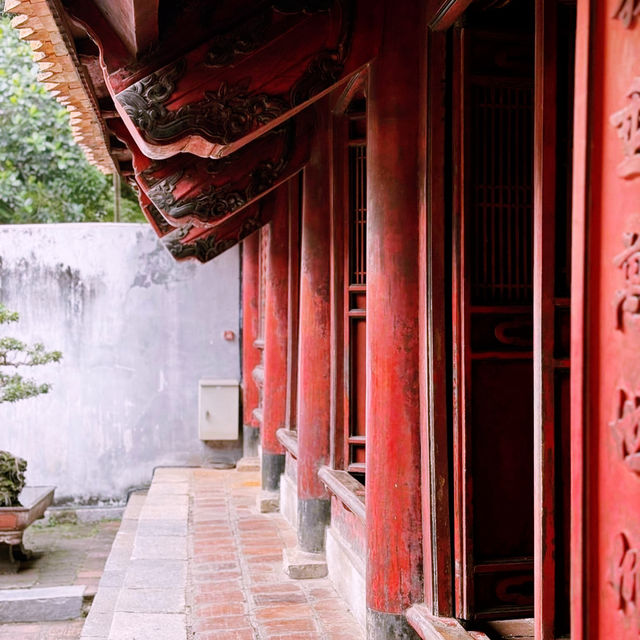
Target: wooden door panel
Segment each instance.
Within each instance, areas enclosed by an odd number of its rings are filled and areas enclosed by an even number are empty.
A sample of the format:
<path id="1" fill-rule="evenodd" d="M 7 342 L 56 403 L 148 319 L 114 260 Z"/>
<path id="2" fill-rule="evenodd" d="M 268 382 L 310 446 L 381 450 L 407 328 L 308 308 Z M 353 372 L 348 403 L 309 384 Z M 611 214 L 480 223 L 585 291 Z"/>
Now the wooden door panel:
<path id="1" fill-rule="evenodd" d="M 473 494 L 474 512 L 474 555 L 476 564 L 485 563 L 500 564 L 514 558 L 531 558 L 533 554 L 533 460 L 531 452 L 533 413 L 532 392 L 533 384 L 531 359 L 510 361 L 492 360 L 473 361 L 471 383 L 473 390 L 471 409 L 472 421 L 472 466 L 474 470 Z"/>
<path id="2" fill-rule="evenodd" d="M 454 162 L 459 162 L 460 190 L 453 203 L 460 202 L 460 220 L 454 220 L 453 240 L 454 278 L 454 408 L 458 410 L 454 438 L 457 472 L 456 551 L 459 560 L 457 616 L 468 619 L 511 617 L 531 614 L 533 603 L 533 378 L 532 340 L 533 254 L 532 247 L 533 41 L 524 34 L 487 31 L 483 22 L 481 28 L 467 27 L 460 31 L 460 129 L 452 137 L 461 137 L 461 158 L 454 148 Z M 478 20 L 487 21 L 482 12 Z"/>
<path id="3" fill-rule="evenodd" d="M 533 372 L 531 357 L 520 360 L 477 360 L 472 363 L 471 384 L 473 389 L 471 406 L 472 426 L 471 446 L 472 450 L 473 537 L 476 608 L 477 615 L 499 608 L 514 609 L 530 608 L 533 603 L 532 567 L 533 563 L 533 466 L 532 446 L 533 406 L 532 400 Z"/>

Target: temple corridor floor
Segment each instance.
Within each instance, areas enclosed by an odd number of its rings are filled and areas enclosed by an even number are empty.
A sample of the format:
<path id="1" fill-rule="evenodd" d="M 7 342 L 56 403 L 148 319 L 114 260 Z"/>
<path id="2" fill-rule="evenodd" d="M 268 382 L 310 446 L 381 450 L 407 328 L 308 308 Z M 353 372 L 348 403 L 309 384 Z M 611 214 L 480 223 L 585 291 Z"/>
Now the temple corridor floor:
<path id="1" fill-rule="evenodd" d="M 133 496 L 127 508 L 82 635 L 85 640 L 333 640 L 363 640 L 363 632 L 328 579 L 292 580 L 282 570 L 283 548 L 296 546 L 295 532 L 280 514 L 261 514 L 255 506 L 259 490 L 259 473 L 230 470 L 164 468 L 156 470 L 148 496 Z"/>

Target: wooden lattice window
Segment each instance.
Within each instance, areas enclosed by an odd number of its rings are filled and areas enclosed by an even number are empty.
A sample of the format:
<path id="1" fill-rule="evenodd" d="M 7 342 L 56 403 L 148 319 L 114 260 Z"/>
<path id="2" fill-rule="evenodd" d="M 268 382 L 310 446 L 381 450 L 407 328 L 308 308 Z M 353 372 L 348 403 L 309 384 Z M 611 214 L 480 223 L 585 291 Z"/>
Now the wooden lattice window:
<path id="1" fill-rule="evenodd" d="M 470 216 L 472 223 L 469 229 L 471 261 L 470 277 L 472 305 L 531 304 L 533 287 L 532 264 L 532 181 L 533 139 L 531 131 L 533 118 L 533 90 L 527 86 L 508 86 L 474 83 L 469 88 L 472 108 L 470 113 L 472 142 L 469 146 L 471 157 L 468 164 L 471 207 Z"/>
<path id="2" fill-rule="evenodd" d="M 346 372 L 348 393 L 345 415 L 345 458 L 347 470 L 363 481 L 365 469 L 366 421 L 365 414 L 366 380 L 366 235 L 367 224 L 366 195 L 366 102 L 361 93 L 353 98 L 346 112 L 347 124 L 347 201 L 345 220 L 345 284 L 344 291 L 346 360 L 349 366 Z"/>

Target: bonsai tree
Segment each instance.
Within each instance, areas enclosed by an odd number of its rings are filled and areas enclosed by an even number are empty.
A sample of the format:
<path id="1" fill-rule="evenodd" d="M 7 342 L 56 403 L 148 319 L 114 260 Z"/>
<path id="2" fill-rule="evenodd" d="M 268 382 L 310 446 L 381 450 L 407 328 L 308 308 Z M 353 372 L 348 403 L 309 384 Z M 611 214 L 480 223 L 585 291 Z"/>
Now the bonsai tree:
<path id="1" fill-rule="evenodd" d="M 31 367 L 59 361 L 63 355 L 58 351 L 46 351 L 44 345 L 40 343 L 30 345 L 12 337 L 2 336 L 0 340 L 0 403 L 13 402 L 47 393 L 50 389 L 50 385 L 46 383 L 38 383 L 32 379 L 23 377 L 17 370 L 22 367 Z M 0 451 L 0 507 L 19 505 L 18 497 L 25 483 L 26 461 L 6 451 Z M 19 314 L 8 309 L 0 302 L 0 326 L 19 321 Z"/>

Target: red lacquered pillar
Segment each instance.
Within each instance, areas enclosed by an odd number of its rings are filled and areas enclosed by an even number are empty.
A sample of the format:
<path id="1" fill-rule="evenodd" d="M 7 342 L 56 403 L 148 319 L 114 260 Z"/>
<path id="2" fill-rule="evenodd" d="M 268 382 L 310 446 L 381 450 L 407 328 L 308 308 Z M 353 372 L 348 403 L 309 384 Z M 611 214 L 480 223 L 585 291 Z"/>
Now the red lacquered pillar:
<path id="1" fill-rule="evenodd" d="M 420 94 L 421 18 L 420 3 L 403 3 L 402 11 L 387 9 L 385 17 L 382 50 L 371 67 L 369 87 L 367 145 L 367 391 L 366 414 L 367 433 L 366 466 L 367 580 L 367 635 L 368 639 L 417 638 L 402 613 L 413 603 L 423 600 L 420 459 L 419 332 L 418 304 L 419 296 L 419 193 L 425 177 L 421 162 L 420 123 L 423 105 Z"/>
<path id="2" fill-rule="evenodd" d="M 289 211 L 288 186 L 285 184 L 272 193 L 267 195 L 263 206 L 272 210 L 266 214 L 271 218 L 267 254 L 265 303 L 263 417 L 261 433 L 262 457 L 262 490 L 273 492 L 279 491 L 280 477 L 284 470 L 285 457 L 283 448 L 276 436 L 276 431 L 285 426 L 287 393 L 288 278 L 289 274 L 288 255 L 288 231 Z"/>
<path id="3" fill-rule="evenodd" d="M 318 107 L 319 120 L 311 157 L 303 173 L 302 219 L 299 304 L 300 308 L 297 411 L 298 451 L 298 544 L 302 551 L 316 553 L 324 551 L 325 528 L 329 521 L 330 507 L 329 497 L 323 484 L 318 477 L 318 469 L 329 461 L 330 373 L 330 184 L 330 146 L 327 105 L 325 100 Z"/>
<path id="4" fill-rule="evenodd" d="M 259 391 L 252 374 L 255 367 L 260 364 L 261 354 L 254 344 L 258 334 L 259 317 L 258 302 L 259 274 L 259 233 L 256 232 L 242 241 L 242 302 L 243 324 L 242 336 L 243 406 L 243 456 L 248 457 L 254 457 L 258 455 L 259 431 L 259 424 L 253 413 L 259 403 Z"/>

